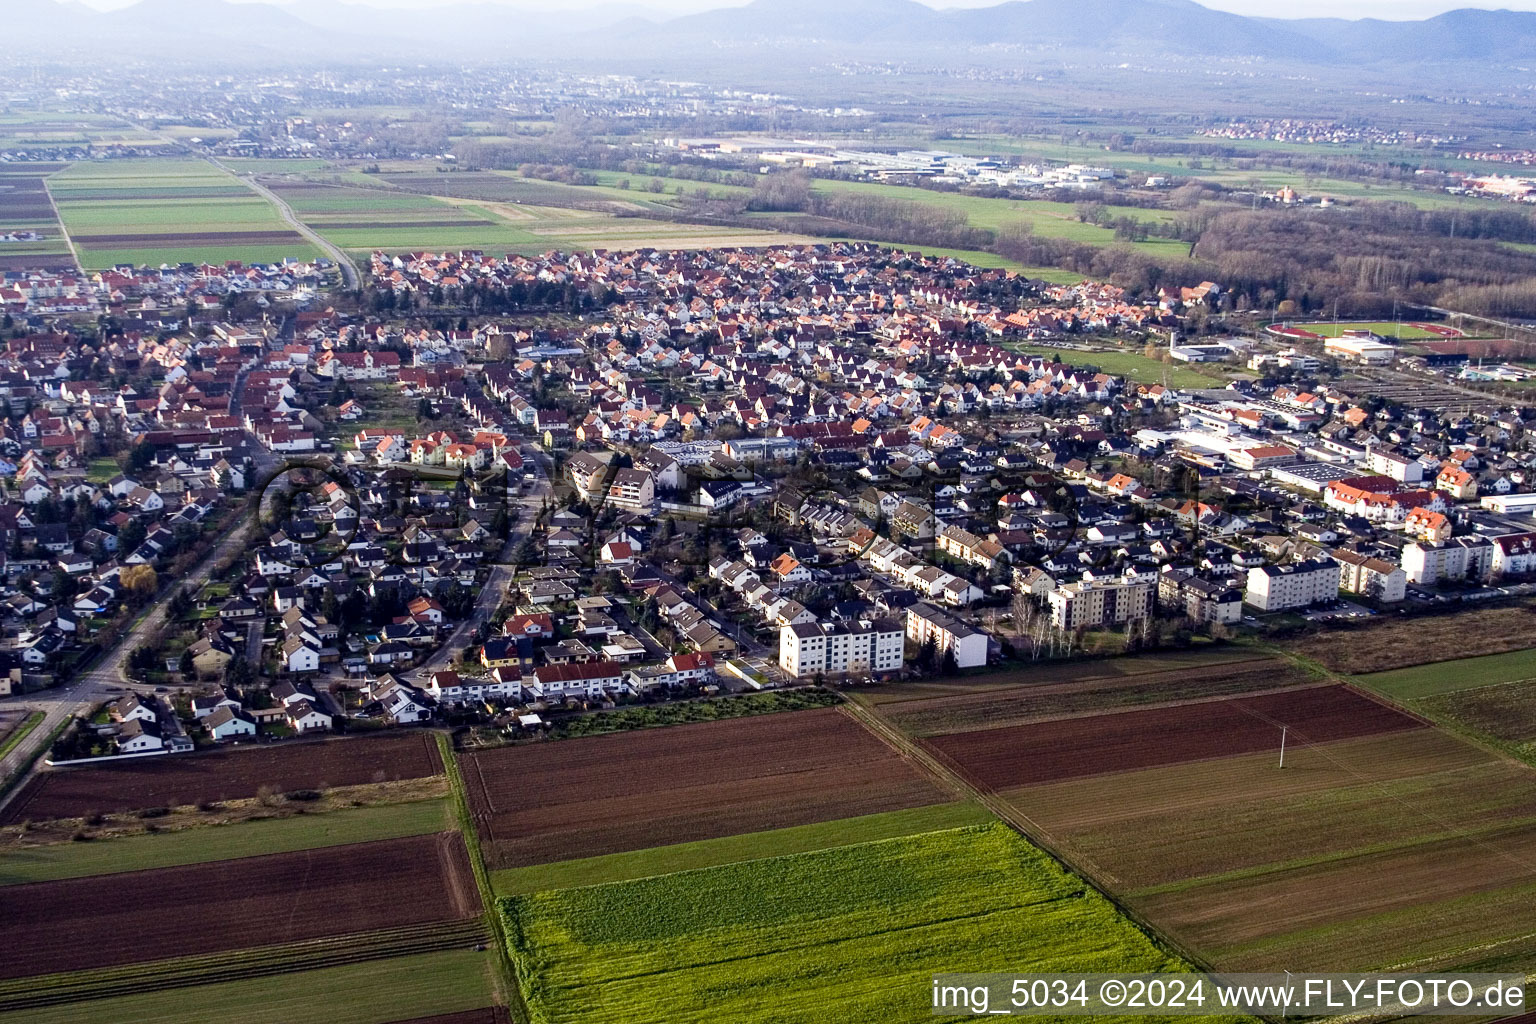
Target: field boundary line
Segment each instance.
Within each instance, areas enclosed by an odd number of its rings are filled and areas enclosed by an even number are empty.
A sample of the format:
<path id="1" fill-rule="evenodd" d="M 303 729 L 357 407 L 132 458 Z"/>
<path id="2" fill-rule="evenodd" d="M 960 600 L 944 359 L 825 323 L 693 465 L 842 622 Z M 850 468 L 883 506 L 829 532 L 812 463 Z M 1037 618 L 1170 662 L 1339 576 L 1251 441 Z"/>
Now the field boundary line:
<path id="1" fill-rule="evenodd" d="M 84 269 L 77 250 L 68 228 L 63 220 L 54 196 L 48 183 L 48 175 L 44 175 L 39 178 L 48 197 L 60 233 L 68 248 L 77 270 L 84 274 Z"/>
<path id="2" fill-rule="evenodd" d="M 451 735 L 440 731 L 436 735 L 439 750 L 449 782 L 454 806 L 470 862 L 471 869 L 482 904 L 482 914 L 496 948 L 499 981 L 497 988 L 504 990 L 504 998 L 511 1014 L 519 1024 L 531 1022 L 531 1012 L 523 997 L 516 969 L 513 963 L 499 902 L 486 867 L 460 768 L 455 756 Z"/>

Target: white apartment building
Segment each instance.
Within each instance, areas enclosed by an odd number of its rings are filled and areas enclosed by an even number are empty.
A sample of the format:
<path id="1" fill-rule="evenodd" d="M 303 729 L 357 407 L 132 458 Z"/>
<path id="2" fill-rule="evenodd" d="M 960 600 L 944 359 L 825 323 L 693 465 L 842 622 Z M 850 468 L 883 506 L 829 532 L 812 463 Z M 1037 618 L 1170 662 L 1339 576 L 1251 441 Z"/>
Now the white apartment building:
<path id="1" fill-rule="evenodd" d="M 842 623 L 805 623 L 781 626 L 779 660 L 780 667 L 798 679 L 819 674 L 829 676 L 859 674 L 872 675 L 898 671 L 903 665 L 905 637 L 901 625 L 889 618 Z"/>
<path id="2" fill-rule="evenodd" d="M 1229 581 L 1204 579 L 1188 571 L 1165 567 L 1158 579 L 1158 599 L 1165 609 L 1179 609 L 1195 621 L 1228 624 L 1240 622 L 1242 613 L 1242 594 Z"/>
<path id="3" fill-rule="evenodd" d="M 967 668 L 985 666 L 987 662 L 988 642 L 987 634 L 968 625 L 948 613 L 928 604 L 920 602 L 906 609 L 906 637 L 921 648 L 932 639 L 941 658 L 952 652 L 957 668 Z"/>
<path id="4" fill-rule="evenodd" d="M 1355 594 L 1372 598 L 1384 603 L 1392 603 L 1404 600 L 1406 596 L 1407 574 L 1402 568 L 1382 559 L 1363 555 L 1349 550 L 1334 550 L 1330 556 L 1340 564 L 1340 589 Z"/>
<path id="5" fill-rule="evenodd" d="M 1440 543 L 1411 543 L 1402 548 L 1401 563 L 1407 582 L 1433 587 L 1441 582 L 1482 578 L 1490 568 L 1493 556 L 1493 544 L 1485 538 L 1453 538 Z"/>
<path id="6" fill-rule="evenodd" d="M 1405 483 L 1420 483 L 1423 479 L 1423 465 L 1418 460 L 1392 451 L 1373 449 L 1368 452 L 1367 462 L 1372 471 L 1392 478 L 1393 480 Z"/>
<path id="7" fill-rule="evenodd" d="M 1262 611 L 1274 611 L 1301 607 L 1337 599 L 1340 581 L 1339 565 L 1330 559 L 1322 558 L 1277 566 L 1260 566 L 1249 569 L 1244 601 Z"/>
<path id="8" fill-rule="evenodd" d="M 1057 587 L 1048 594 L 1053 626 L 1067 631 L 1146 619 L 1152 615 L 1155 580 L 1104 579 L 1100 580 L 1086 580 Z"/>
<path id="9" fill-rule="evenodd" d="M 608 503 L 618 507 L 634 511 L 651 511 L 655 501 L 655 482 L 651 473 L 643 469 L 628 468 L 617 470 L 608 488 Z"/>

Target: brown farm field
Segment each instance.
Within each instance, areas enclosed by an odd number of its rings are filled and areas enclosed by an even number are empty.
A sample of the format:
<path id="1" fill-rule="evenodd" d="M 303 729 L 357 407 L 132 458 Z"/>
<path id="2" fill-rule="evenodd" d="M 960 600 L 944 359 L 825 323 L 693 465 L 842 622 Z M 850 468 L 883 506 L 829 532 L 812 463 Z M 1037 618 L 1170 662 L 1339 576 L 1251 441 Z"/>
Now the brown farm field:
<path id="1" fill-rule="evenodd" d="M 462 755 L 462 770 L 490 868 L 508 868 L 806 824 L 950 801 L 955 795 L 940 789 L 839 709 L 785 713 L 506 748 Z"/>
<path id="2" fill-rule="evenodd" d="M 1390 670 L 1442 660 L 1447 652 L 1454 652 L 1458 659 L 1525 649 L 1536 626 L 1536 607 L 1529 602 L 1464 610 L 1438 615 L 1407 618 L 1375 617 L 1357 626 L 1330 625 L 1327 630 L 1287 640 L 1284 646 L 1337 672 L 1356 674 Z"/>
<path id="3" fill-rule="evenodd" d="M 1294 741 L 1313 743 L 1424 727 L 1424 723 L 1346 687 L 1334 685 L 1304 688 L 1237 698 L 1229 698 L 943 735 L 922 740 L 925 746 L 956 764 L 961 772 L 981 788 L 996 789 L 1279 749 L 1283 725 Z"/>
<path id="4" fill-rule="evenodd" d="M 442 767 L 433 737 L 423 731 L 399 735 L 285 744 L 135 760 L 123 764 L 52 770 L 32 777 L 0 813 L 0 826 L 26 820 L 82 817 L 154 807 L 177 807 L 208 801 L 256 797 L 265 786 L 279 792 L 427 777 L 441 773 Z"/>
<path id="5" fill-rule="evenodd" d="M 1517 914 L 1492 910 L 1502 901 L 1536 890 L 1536 826 L 1528 823 L 1505 830 L 1445 838 L 1363 856 L 1341 857 L 1154 893 L 1131 903 L 1177 938 L 1208 954 L 1220 968 L 1232 970 L 1311 970 L 1356 970 L 1397 967 L 1413 961 L 1437 967 L 1475 965 L 1485 946 L 1532 932 L 1529 903 Z M 1441 915 L 1453 919 L 1470 908 L 1481 918 L 1466 935 L 1438 924 Z M 1518 964 L 1524 969 L 1536 961 L 1536 953 L 1527 944 Z"/>
<path id="6" fill-rule="evenodd" d="M 1345 686 L 1325 685 L 1082 717 L 1061 718 L 924 738 L 919 741 L 1018 814 L 1016 820 L 1154 926 L 1219 970 L 1322 971 L 1481 969 L 1523 971 L 1536 966 L 1536 926 L 1528 908 L 1536 890 L 1536 771 L 1486 746 L 1473 744 Z M 1278 765 L 1280 722 L 1289 727 L 1285 766 Z M 907 705 L 884 705 L 879 712 L 897 718 Z"/>
<path id="7" fill-rule="evenodd" d="M 1288 746 L 1285 770 L 1269 752 L 1012 789 L 1001 794 L 1066 850 L 1125 891 L 1143 891 L 1192 879 L 1260 869 L 1279 861 L 1307 860 L 1536 819 L 1536 772 L 1434 729 L 1417 729 L 1324 744 Z"/>
<path id="8" fill-rule="evenodd" d="M 13 978 L 99 968 L 417 924 L 465 920 L 478 915 L 481 909 L 464 843 L 456 832 L 128 873 L 12 886 L 0 890 L 0 918 L 7 922 L 0 936 L 0 977 Z"/>
<path id="9" fill-rule="evenodd" d="M 971 696 L 987 692 L 1011 690 L 1015 687 L 1031 687 L 1102 680 L 1106 686 L 1120 677 L 1149 675 L 1163 672 L 1201 670 L 1219 665 L 1235 666 L 1243 662 L 1263 659 L 1265 655 L 1250 648 L 1231 646 L 1214 646 L 1178 651 L 1150 652 L 1128 657 L 1088 659 L 1076 661 L 1034 663 L 1019 667 L 952 678 L 875 685 L 859 690 L 872 704 L 883 705 L 928 700 L 933 698 Z"/>
<path id="10" fill-rule="evenodd" d="M 910 735 L 922 737 L 976 730 L 1001 728 L 1028 722 L 1150 705 L 1213 698 L 1309 684 L 1315 680 L 1284 659 L 1259 659 L 1172 667 L 1150 672 L 1095 675 L 1054 682 L 1020 683 L 964 695 L 934 697 L 881 704 L 882 715 Z"/>

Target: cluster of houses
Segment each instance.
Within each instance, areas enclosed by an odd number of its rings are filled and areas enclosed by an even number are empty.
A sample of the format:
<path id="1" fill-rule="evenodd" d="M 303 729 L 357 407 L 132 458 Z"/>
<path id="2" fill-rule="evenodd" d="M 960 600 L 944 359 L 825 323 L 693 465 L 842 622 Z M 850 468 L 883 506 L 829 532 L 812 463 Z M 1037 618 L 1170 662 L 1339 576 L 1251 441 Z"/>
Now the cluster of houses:
<path id="1" fill-rule="evenodd" d="M 218 312 L 230 296 L 253 294 L 261 307 L 276 303 L 303 302 L 315 297 L 323 290 L 330 265 L 325 259 L 311 262 L 291 259 L 268 263 L 226 262 L 220 265 L 184 263 L 153 268 L 125 264 L 89 274 L 77 271 L 11 270 L 0 272 L 0 312 L 14 314 L 82 314 L 108 309 L 152 313 L 159 310 L 185 311 L 188 306 L 207 312 Z"/>

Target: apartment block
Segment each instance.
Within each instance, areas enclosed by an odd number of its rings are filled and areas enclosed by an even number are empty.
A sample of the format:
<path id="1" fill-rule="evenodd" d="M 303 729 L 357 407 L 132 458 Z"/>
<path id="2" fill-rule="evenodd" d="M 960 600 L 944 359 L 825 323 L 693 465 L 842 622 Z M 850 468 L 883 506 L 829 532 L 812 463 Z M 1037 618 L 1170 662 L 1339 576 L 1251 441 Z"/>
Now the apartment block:
<path id="1" fill-rule="evenodd" d="M 804 623 L 780 627 L 779 665 L 788 673 L 797 678 L 825 675 L 880 674 L 899 670 L 903 665 L 905 637 L 901 625 L 894 620 L 880 619 L 841 623 Z"/>
<path id="2" fill-rule="evenodd" d="M 1194 621 L 1229 624 L 1241 621 L 1243 597 L 1241 590 L 1226 581 L 1205 579 L 1187 571 L 1165 567 L 1158 580 L 1158 601 L 1165 610 L 1180 611 Z"/>
<path id="3" fill-rule="evenodd" d="M 1048 594 L 1053 626 L 1067 631 L 1148 619 L 1152 613 L 1154 584 L 1150 579 L 1143 581 L 1119 580 L 1086 580 L 1058 587 Z"/>
<path id="4" fill-rule="evenodd" d="M 941 657 L 952 653 L 957 668 L 983 667 L 987 662 L 988 640 L 987 634 L 968 625 L 949 613 L 921 601 L 906 609 L 906 637 L 920 648 L 932 640 Z"/>
<path id="5" fill-rule="evenodd" d="M 1355 594 L 1372 598 L 1385 603 L 1392 603 L 1404 600 L 1406 596 L 1407 575 L 1401 567 L 1379 558 L 1371 557 L 1347 550 L 1334 550 L 1330 555 L 1340 566 L 1340 589 Z"/>
<path id="6" fill-rule="evenodd" d="M 1339 589 L 1340 575 L 1338 564 L 1330 559 L 1321 558 L 1278 566 L 1261 566 L 1249 569 L 1244 601 L 1263 611 L 1274 611 L 1301 607 L 1337 599 Z"/>
<path id="7" fill-rule="evenodd" d="M 1487 573 L 1492 563 L 1494 546 L 1486 537 L 1452 538 L 1441 543 L 1411 543 L 1402 548 L 1401 563 L 1407 582 L 1432 587 L 1444 581 L 1455 581 L 1480 578 Z"/>

